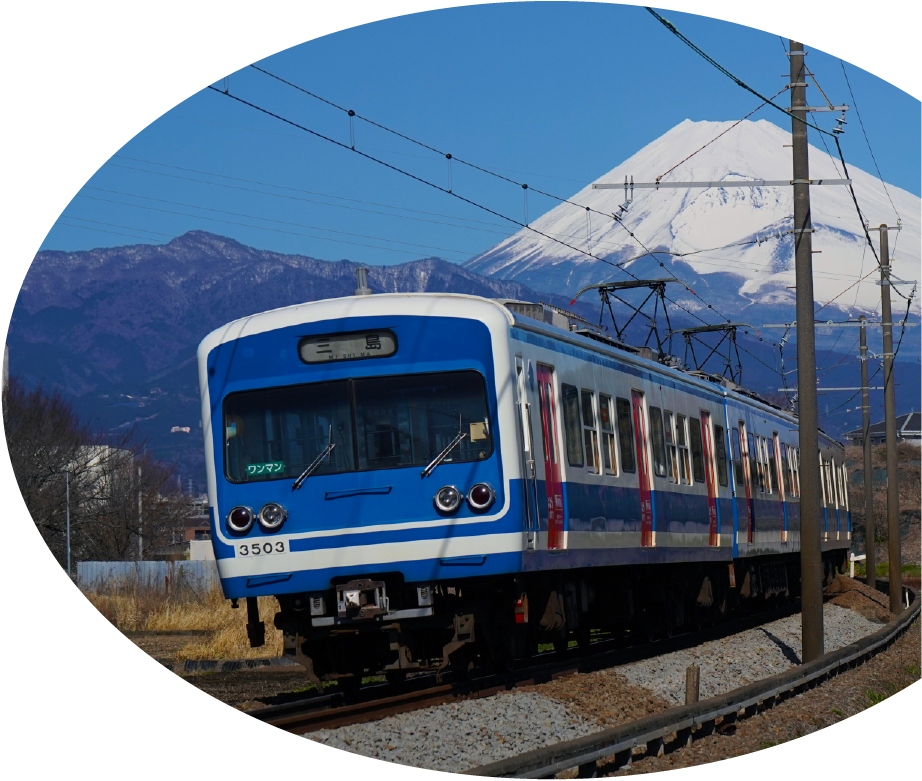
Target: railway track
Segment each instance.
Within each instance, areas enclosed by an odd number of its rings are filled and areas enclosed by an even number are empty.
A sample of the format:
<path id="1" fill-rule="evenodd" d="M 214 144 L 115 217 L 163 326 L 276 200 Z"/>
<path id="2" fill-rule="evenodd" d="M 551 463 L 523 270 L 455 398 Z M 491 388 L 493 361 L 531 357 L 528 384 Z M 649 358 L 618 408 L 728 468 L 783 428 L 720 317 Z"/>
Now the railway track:
<path id="1" fill-rule="evenodd" d="M 800 607 L 795 603 L 752 615 L 733 619 L 709 628 L 660 640 L 625 645 L 623 640 L 600 640 L 585 648 L 568 650 L 561 655 L 549 653 L 540 655 L 519 669 L 500 673 L 474 673 L 469 680 L 453 680 L 446 674 L 446 683 L 438 683 L 435 674 L 417 676 L 400 684 L 379 684 L 363 687 L 353 699 L 348 701 L 342 693 L 317 696 L 289 703 L 246 711 L 251 717 L 295 734 L 306 734 L 317 730 L 363 723 L 402 713 L 461 700 L 488 696 L 517 687 L 543 683 L 575 673 L 585 673 L 631 663 L 655 655 L 670 653 L 728 636 L 796 613 Z"/>
<path id="2" fill-rule="evenodd" d="M 587 778 L 607 774 L 630 766 L 635 749 L 641 748 L 646 756 L 657 755 L 689 746 L 697 739 L 713 734 L 717 730 L 770 708 L 864 662 L 890 647 L 920 616 L 920 602 L 918 589 L 904 587 L 903 592 L 909 604 L 903 611 L 880 630 L 854 643 L 826 654 L 815 660 L 757 682 L 699 702 L 679 707 L 623 725 L 579 738 L 550 745 L 490 764 L 468 769 L 463 774 L 491 777 L 552 778 L 562 771 L 578 768 L 578 777 Z M 886 584 L 878 581 L 878 590 L 885 590 Z"/>

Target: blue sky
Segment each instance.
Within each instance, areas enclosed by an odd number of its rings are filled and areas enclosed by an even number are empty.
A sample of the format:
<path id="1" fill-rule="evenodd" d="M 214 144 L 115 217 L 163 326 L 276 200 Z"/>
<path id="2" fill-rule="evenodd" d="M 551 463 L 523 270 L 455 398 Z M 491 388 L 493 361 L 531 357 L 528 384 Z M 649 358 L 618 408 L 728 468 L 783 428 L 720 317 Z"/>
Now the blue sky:
<path id="1" fill-rule="evenodd" d="M 567 197 L 685 119 L 736 120 L 761 102 L 699 58 L 640 7 L 567 3 L 520 3 L 433 11 L 353 28 L 285 51 L 260 62 L 263 67 L 346 108 L 466 160 L 562 196 Z M 137 135 L 90 180 L 46 238 L 42 249 L 77 250 L 142 242 L 157 243 L 196 228 L 222 234 L 256 247 L 332 260 L 346 258 L 375 265 L 397 263 L 433 255 L 460 262 L 484 250 L 515 230 L 515 226 L 214 92 L 204 87 Z M 808 64 L 832 102 L 857 105 L 884 180 L 920 195 L 920 103 L 916 99 L 846 62 L 854 102 L 838 59 L 809 48 Z M 787 59 L 779 36 L 699 16 L 663 13 L 713 58 L 765 95 L 774 95 L 786 82 Z M 248 67 L 228 78 L 231 93 L 348 144 L 349 117 Z M 448 184 L 446 159 L 360 121 L 355 123 L 355 147 L 441 185 Z M 453 191 L 520 220 L 522 213 L 522 188 L 453 163 Z M 848 163 L 873 173 L 875 169 L 854 108 L 842 143 Z M 554 202 L 532 194 L 528 199 L 531 219 L 554 206 Z M 790 129 L 789 119 L 767 106 L 754 116 Z M 835 114 L 813 115 L 822 126 L 832 128 Z M 816 106 L 823 98 L 811 87 L 807 101 Z"/>

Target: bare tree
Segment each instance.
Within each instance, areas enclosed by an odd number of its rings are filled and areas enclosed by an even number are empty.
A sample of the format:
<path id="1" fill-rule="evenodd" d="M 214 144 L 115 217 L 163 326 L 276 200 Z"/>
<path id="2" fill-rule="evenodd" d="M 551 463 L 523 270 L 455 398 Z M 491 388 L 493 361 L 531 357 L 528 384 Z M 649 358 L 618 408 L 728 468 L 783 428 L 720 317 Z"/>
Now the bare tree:
<path id="1" fill-rule="evenodd" d="M 172 468 L 142 450 L 131 430 L 113 438 L 93 430 L 79 419 L 72 406 L 57 391 L 27 390 L 13 377 L 3 395 L 3 419 L 9 452 L 17 482 L 30 514 L 51 551 L 62 565 L 66 560 L 66 523 L 65 472 L 70 479 L 71 560 L 122 560 L 138 558 L 140 536 L 142 549 L 170 542 L 172 530 L 181 524 L 188 507 L 172 479 Z"/>

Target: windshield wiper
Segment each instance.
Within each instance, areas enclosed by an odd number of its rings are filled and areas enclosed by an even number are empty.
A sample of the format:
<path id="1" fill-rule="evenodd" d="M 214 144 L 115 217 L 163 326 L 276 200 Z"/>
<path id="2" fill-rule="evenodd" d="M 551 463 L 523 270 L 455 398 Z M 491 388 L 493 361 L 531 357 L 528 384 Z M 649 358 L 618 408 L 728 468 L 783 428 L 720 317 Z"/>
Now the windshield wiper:
<path id="1" fill-rule="evenodd" d="M 331 454 L 336 445 L 332 440 L 332 424 L 329 430 L 329 440 L 328 444 L 324 449 L 317 457 L 292 484 L 292 491 L 300 489 L 303 483 L 320 465 L 324 458 Z"/>
<path id="2" fill-rule="evenodd" d="M 467 435 L 467 433 L 459 433 L 445 449 L 431 462 L 422 470 L 421 475 L 424 478 L 430 475 L 448 455 Z"/>

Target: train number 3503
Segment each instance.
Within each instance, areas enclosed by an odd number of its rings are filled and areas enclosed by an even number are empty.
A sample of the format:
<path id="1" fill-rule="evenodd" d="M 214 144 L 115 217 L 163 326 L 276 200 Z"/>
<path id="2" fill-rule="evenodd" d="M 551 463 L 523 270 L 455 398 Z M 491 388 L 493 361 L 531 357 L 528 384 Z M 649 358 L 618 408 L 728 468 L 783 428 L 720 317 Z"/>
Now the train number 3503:
<path id="1" fill-rule="evenodd" d="M 283 553 L 287 551 L 285 541 L 266 541 L 262 542 L 245 543 L 238 546 L 238 556 L 256 556 Z"/>

